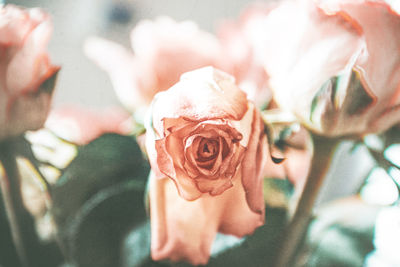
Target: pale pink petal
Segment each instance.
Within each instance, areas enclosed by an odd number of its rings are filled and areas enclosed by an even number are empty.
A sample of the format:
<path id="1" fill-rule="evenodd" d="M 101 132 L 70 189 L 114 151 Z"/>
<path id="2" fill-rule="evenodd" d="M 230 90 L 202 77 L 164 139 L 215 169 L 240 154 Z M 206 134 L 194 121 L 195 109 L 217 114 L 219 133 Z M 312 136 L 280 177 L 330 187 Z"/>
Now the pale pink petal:
<path id="1" fill-rule="evenodd" d="M 9 64 L 6 75 L 7 88 L 17 94 L 23 92 L 36 91 L 41 84 L 55 73 L 59 68 L 50 65 L 47 50 L 47 46 L 52 30 L 52 26 L 49 19 L 39 24 L 28 36 L 24 43 L 22 49 L 17 51 Z"/>
<path id="2" fill-rule="evenodd" d="M 233 181 L 233 187 L 229 189 L 223 194 L 222 193 L 221 198 L 225 198 L 225 202 L 224 204 L 225 208 L 220 221 L 219 232 L 240 237 L 252 234 L 256 228 L 260 227 L 264 224 L 265 212 L 264 207 L 259 213 L 255 213 L 253 209 L 248 205 L 247 194 L 246 190 L 243 185 L 242 182 L 243 179 L 240 179 L 240 171 L 239 171 L 236 178 Z M 258 190 L 258 194 L 262 194 L 260 196 L 262 199 L 263 195 L 262 190 Z"/>
<path id="3" fill-rule="evenodd" d="M 188 201 L 182 198 L 178 193 L 174 184 L 169 178 L 159 179 L 150 178 L 150 188 L 149 192 L 150 202 L 151 230 L 152 234 L 151 247 L 151 252 L 153 260 L 170 259 L 173 261 L 187 261 L 194 265 L 206 264 L 210 254 L 211 246 L 217 232 L 222 211 L 224 206 L 215 204 L 217 198 L 201 198 L 194 201 Z"/>
<path id="4" fill-rule="evenodd" d="M 129 114 L 118 108 L 109 108 L 102 110 L 94 110 L 77 106 L 66 106 L 68 105 L 52 110 L 46 122 L 46 127 L 50 129 L 62 137 L 73 142 L 80 144 L 86 144 L 103 134 L 108 133 L 128 134 L 130 129 L 125 124 L 129 117 Z"/>
<path id="5" fill-rule="evenodd" d="M 389 5 L 383 1 L 359 0 L 355 1 L 341 0 L 323 2 L 322 7 L 331 12 L 344 12 L 353 20 L 357 23 L 362 30 L 365 37 L 366 47 L 366 51 L 365 56 L 359 59 L 354 65 L 360 72 L 364 87 L 377 97 L 376 108 L 372 110 L 364 116 L 364 120 L 370 121 L 372 127 L 379 131 L 385 130 L 394 124 L 400 121 L 400 117 L 396 120 L 393 112 L 390 112 L 395 106 L 400 104 L 400 37 L 398 33 L 400 32 L 400 15 L 391 10 Z M 374 118 L 379 116 L 379 120 L 382 114 L 388 114 L 390 118 L 381 120 L 378 129 Z"/>
<path id="6" fill-rule="evenodd" d="M 174 118 L 183 117 L 192 120 L 206 120 L 220 118 L 224 118 L 236 120 L 240 120 L 245 114 L 247 110 L 247 100 L 245 94 L 235 85 L 232 77 L 213 68 L 208 67 L 184 74 L 180 82 L 167 91 L 160 93 L 153 104 L 153 109 L 158 111 L 153 118 L 154 127 L 157 129 L 162 129 L 162 122 L 163 118 Z"/>
<path id="7" fill-rule="evenodd" d="M 218 179 L 208 179 L 208 177 L 202 178 L 202 176 L 201 176 L 197 178 L 196 179 L 196 184 L 199 190 L 204 193 L 208 193 L 212 196 L 216 196 L 221 194 L 230 189 L 233 185 L 231 181 L 231 179 L 227 178 L 221 177 Z"/>
<path id="8" fill-rule="evenodd" d="M 234 179 L 234 186 L 220 195 L 212 197 L 203 197 L 194 201 L 187 201 L 179 197 L 175 187 L 171 180 L 167 179 L 150 179 L 150 208 L 152 235 L 152 244 L 151 251 L 153 260 L 170 259 L 173 261 L 187 261 L 194 265 L 206 264 L 209 258 L 212 243 L 218 230 L 219 231 L 241 237 L 252 233 L 255 229 L 263 224 L 264 220 L 264 216 L 251 211 L 247 205 L 244 191 L 239 177 Z"/>
<path id="9" fill-rule="evenodd" d="M 193 200 L 199 198 L 202 193 L 198 189 L 193 179 L 192 179 L 181 169 L 174 164 L 174 158 L 177 153 L 182 153 L 176 146 L 175 149 L 176 150 L 168 151 L 165 146 L 165 139 L 156 140 L 155 146 L 157 154 L 156 155 L 156 163 L 159 170 L 165 175 L 174 180 L 182 198 L 189 200 Z"/>
<path id="10" fill-rule="evenodd" d="M 242 162 L 241 171 L 242 183 L 246 193 L 246 198 L 249 206 L 252 211 L 262 214 L 264 210 L 263 187 L 263 182 L 262 172 L 265 162 L 265 148 L 266 144 L 265 137 L 263 133 L 263 124 L 258 110 L 254 108 L 251 135 L 249 139 L 250 140 Z"/>
<path id="11" fill-rule="evenodd" d="M 267 73 L 264 69 L 262 59 L 261 61 L 257 49 L 257 43 L 261 36 L 264 36 L 265 32 L 262 26 L 264 18 L 275 5 L 270 3 L 254 3 L 242 12 L 238 21 L 226 21 L 219 26 L 217 30 L 219 40 L 224 48 L 225 59 L 229 62 L 230 70 L 224 69 L 235 77 L 240 88 L 246 92 L 248 99 L 252 100 L 258 107 L 262 107 L 270 101 L 272 95 L 267 83 L 268 79 Z"/>
<path id="12" fill-rule="evenodd" d="M 8 5 L 6 6 L 0 7 L 0 46 L 6 45 L 8 46 L 13 45 L 18 46 L 22 45 L 23 41 L 28 33 L 32 30 L 33 26 L 31 21 L 29 19 L 29 15 L 22 9 L 16 6 L 12 5 Z"/>
<path id="13" fill-rule="evenodd" d="M 84 51 L 87 57 L 94 61 L 99 67 L 108 73 L 116 93 L 120 100 L 128 109 L 132 110 L 144 104 L 147 100 L 143 98 L 139 87 L 138 80 L 142 73 L 142 72 L 132 53 L 122 46 L 116 43 L 97 37 L 89 37 L 84 44 Z"/>
<path id="14" fill-rule="evenodd" d="M 0 92 L 1 98 L 0 102 L 1 106 L 0 115 L 0 139 L 21 134 L 27 130 L 37 130 L 42 126 L 47 116 L 51 102 L 51 95 L 54 88 L 55 77 L 56 73 L 60 68 L 50 64 L 47 52 L 47 44 L 49 40 L 52 28 L 50 17 L 43 11 L 39 9 L 25 9 L 10 5 L 0 5 Z"/>
<path id="15" fill-rule="evenodd" d="M 270 12 L 264 21 L 265 37 L 258 50 L 264 49 L 264 58 L 265 67 L 270 78 L 269 83 L 278 103 L 285 109 L 291 110 L 302 119 L 305 123 L 309 124 L 311 104 L 314 97 L 323 84 L 332 77 L 339 75 L 351 67 L 364 49 L 364 40 L 359 28 L 342 13 L 329 15 L 314 5 L 313 1 L 286 1 Z M 310 125 L 317 128 L 321 125 Z"/>

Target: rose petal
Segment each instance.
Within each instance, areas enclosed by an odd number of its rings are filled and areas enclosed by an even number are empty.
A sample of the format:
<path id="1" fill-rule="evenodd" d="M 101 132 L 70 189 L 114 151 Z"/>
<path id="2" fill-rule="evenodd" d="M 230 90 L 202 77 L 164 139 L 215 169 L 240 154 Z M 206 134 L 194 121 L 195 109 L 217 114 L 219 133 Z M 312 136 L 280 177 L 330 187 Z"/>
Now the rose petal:
<path id="1" fill-rule="evenodd" d="M 356 63 L 356 68 L 359 69 L 365 89 L 369 91 L 377 97 L 376 109 L 372 110 L 364 116 L 367 126 L 365 128 L 373 127 L 377 131 L 381 131 L 387 129 L 395 123 L 400 121 L 400 118 L 396 120 L 397 112 L 389 112 L 392 108 L 400 103 L 400 38 L 398 34 L 400 31 L 400 16 L 389 8 L 391 7 L 385 2 L 377 2 L 366 0 L 349 1 L 345 0 L 338 0 L 334 1 L 328 1 L 321 4 L 324 9 L 331 12 L 344 12 L 361 27 L 365 37 L 366 47 L 367 51 L 365 57 L 359 59 Z M 385 113 L 390 116 L 386 119 L 384 119 L 379 122 L 375 122 L 375 118 Z M 367 125 L 370 121 L 371 125 Z M 373 16 L 373 21 L 370 20 Z"/>
<path id="2" fill-rule="evenodd" d="M 49 59 L 46 51 L 48 42 L 52 31 L 52 27 L 49 18 L 38 25 L 28 36 L 24 43 L 22 49 L 17 51 L 8 66 L 7 72 L 6 74 L 7 88 L 17 94 L 23 92 L 36 91 L 41 84 L 55 73 L 60 68 L 50 66 Z"/>
<path id="3" fill-rule="evenodd" d="M 234 180 L 235 185 L 220 195 L 212 197 L 203 197 L 194 201 L 186 201 L 179 196 L 174 185 L 170 179 L 156 179 L 151 175 L 149 188 L 152 241 L 151 253 L 154 260 L 169 259 L 173 261 L 187 261 L 194 265 L 206 264 L 209 257 L 212 243 L 218 230 L 226 233 L 241 237 L 251 233 L 264 222 L 264 216 L 253 212 L 248 208 L 240 178 L 236 177 Z"/>
<path id="4" fill-rule="evenodd" d="M 253 113 L 252 128 L 251 135 L 249 139 L 250 140 L 241 165 L 242 183 L 246 193 L 246 199 L 251 210 L 257 213 L 262 214 L 264 210 L 264 204 L 262 188 L 263 188 L 262 176 L 262 172 L 265 162 L 265 152 L 266 141 L 263 132 L 263 123 L 257 109 L 254 109 Z"/>
<path id="5" fill-rule="evenodd" d="M 170 179 L 155 179 L 150 176 L 150 188 L 149 192 L 150 202 L 151 230 L 152 234 L 151 247 L 151 252 L 153 260 L 171 259 L 173 261 L 187 261 L 194 265 L 206 264 L 208 260 L 212 243 L 214 239 L 218 228 L 219 216 L 224 207 L 221 205 L 213 205 L 214 199 L 210 198 L 203 198 L 193 201 L 187 201 L 179 196 L 175 186 Z"/>
<path id="6" fill-rule="evenodd" d="M 196 184 L 199 190 L 203 193 L 208 193 L 212 196 L 216 196 L 221 194 L 233 186 L 233 185 L 230 178 L 227 178 L 221 177 L 218 179 L 210 179 L 209 180 L 207 176 L 201 176 L 197 178 L 196 179 Z"/>
<path id="7" fill-rule="evenodd" d="M 30 32 L 35 25 L 33 25 L 29 18 L 29 16 L 24 10 L 13 5 L 8 4 L 7 7 L 0 7 L 0 45 L 10 46 L 11 45 L 20 46 L 28 33 Z"/>
<path id="8" fill-rule="evenodd" d="M 314 5 L 314 1 L 288 1 L 283 3 L 266 17 L 264 27 L 266 33 L 262 45 L 265 52 L 263 56 L 266 69 L 270 77 L 269 83 L 274 92 L 277 102 L 285 109 L 291 110 L 305 122 L 309 124 L 311 105 L 314 97 L 324 83 L 332 77 L 337 76 L 342 72 L 348 70 L 348 66 L 352 66 L 364 48 L 364 41 L 359 28 L 342 13 L 329 15 Z"/>
<path id="9" fill-rule="evenodd" d="M 154 109 L 159 111 L 154 116 L 154 128 L 161 129 L 162 118 L 177 118 L 182 117 L 194 121 L 198 121 L 222 118 L 230 118 L 235 120 L 239 120 L 243 117 L 247 110 L 247 100 L 245 94 L 235 85 L 232 77 L 210 67 L 206 67 L 192 72 L 185 73 L 181 78 L 181 81 L 167 91 L 158 94 L 155 101 L 153 103 Z"/>
<path id="10" fill-rule="evenodd" d="M 84 44 L 84 51 L 86 56 L 92 60 L 102 69 L 108 73 L 116 93 L 120 100 L 129 110 L 133 110 L 147 101 L 147 99 L 144 99 L 140 93 L 139 88 L 138 79 L 142 73 L 139 66 L 132 53 L 122 46 L 116 43 L 97 37 L 89 37 Z"/>
<path id="11" fill-rule="evenodd" d="M 194 181 L 189 177 L 187 175 L 184 171 L 175 165 L 171 155 L 176 155 L 176 153 L 182 153 L 178 150 L 174 150 L 170 151 L 166 150 L 165 143 L 165 138 L 160 140 L 156 140 L 155 144 L 156 152 L 157 152 L 156 157 L 157 161 L 156 162 L 159 170 L 166 175 L 174 180 L 178 188 L 180 195 L 187 200 L 192 200 L 196 199 L 201 196 L 202 193 L 198 190 Z"/>
<path id="12" fill-rule="evenodd" d="M 242 184 L 243 179 L 240 179 L 241 172 L 239 171 L 236 176 L 233 180 L 233 187 L 229 189 L 223 194 L 222 193 L 221 198 L 225 198 L 225 209 L 223 214 L 221 218 L 220 224 L 219 231 L 226 234 L 234 235 L 238 237 L 242 237 L 253 233 L 255 229 L 264 224 L 264 215 L 265 211 L 263 208 L 260 213 L 255 213 L 253 209 L 248 205 L 246 189 L 243 190 L 244 186 Z M 258 192 L 263 198 L 262 190 Z"/>

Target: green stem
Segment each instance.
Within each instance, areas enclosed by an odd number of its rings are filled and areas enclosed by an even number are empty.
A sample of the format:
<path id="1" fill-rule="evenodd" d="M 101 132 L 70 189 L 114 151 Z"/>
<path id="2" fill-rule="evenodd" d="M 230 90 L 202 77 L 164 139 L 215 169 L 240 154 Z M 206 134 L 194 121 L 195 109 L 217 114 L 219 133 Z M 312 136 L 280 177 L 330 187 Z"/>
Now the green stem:
<path id="1" fill-rule="evenodd" d="M 310 172 L 292 219 L 287 226 L 283 238 L 282 242 L 279 248 L 279 254 L 275 262 L 275 267 L 289 267 L 294 261 L 296 252 L 299 247 L 308 228 L 312 213 L 315 201 L 330 165 L 333 154 L 338 143 L 338 139 L 328 138 L 316 135 L 313 135 L 314 149 L 314 153 Z"/>
<path id="2" fill-rule="evenodd" d="M 2 195 L 11 232 L 15 247 L 18 255 L 21 262 L 22 266 L 26 267 L 30 266 L 28 260 L 26 243 L 22 234 L 22 228 L 23 222 L 22 222 L 18 211 L 24 210 L 20 186 L 20 177 L 15 157 L 12 150 L 10 142 L 5 141 L 0 144 L 0 160 L 5 170 L 5 174 L 0 181 L 1 187 Z"/>

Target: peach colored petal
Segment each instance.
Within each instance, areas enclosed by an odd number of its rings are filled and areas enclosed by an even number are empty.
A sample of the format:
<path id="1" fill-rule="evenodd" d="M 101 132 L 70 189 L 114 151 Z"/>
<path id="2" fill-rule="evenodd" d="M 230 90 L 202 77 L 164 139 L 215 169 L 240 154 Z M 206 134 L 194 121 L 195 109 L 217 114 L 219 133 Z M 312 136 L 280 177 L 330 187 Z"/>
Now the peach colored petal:
<path id="1" fill-rule="evenodd" d="M 355 60 L 359 57 L 364 48 L 364 40 L 359 28 L 342 13 L 328 15 L 311 1 L 286 1 L 270 12 L 265 19 L 264 28 L 266 33 L 263 41 L 260 45 L 259 52 L 263 47 L 264 51 L 263 58 L 267 72 L 270 77 L 269 83 L 277 101 L 284 109 L 291 110 L 312 128 L 321 128 L 319 124 L 310 122 L 310 116 L 311 104 L 314 97 L 324 83 L 332 77 L 339 75 L 353 65 Z"/>
<path id="2" fill-rule="evenodd" d="M 48 42 L 50 38 L 52 30 L 52 26 L 48 17 L 47 20 L 43 21 L 34 29 L 33 29 L 25 40 L 21 49 L 16 52 L 8 66 L 6 75 L 7 87 L 17 94 L 21 92 L 36 91 L 43 80 L 43 77 L 49 78 L 57 69 L 51 68 L 46 50 Z"/>
<path id="3" fill-rule="evenodd" d="M 400 104 L 400 37 L 398 34 L 400 31 L 400 15 L 391 10 L 389 4 L 383 1 L 360 0 L 354 1 L 340 0 L 324 2 L 322 6 L 330 12 L 344 12 L 353 20 L 357 23 L 362 30 L 365 37 L 366 47 L 366 55 L 355 63 L 355 67 L 359 70 L 362 77 L 363 86 L 377 97 L 376 107 L 365 115 L 365 119 L 368 127 L 373 127 L 375 131 L 381 131 L 386 129 L 400 121 L 399 112 L 386 112 L 392 110 L 393 107 Z M 375 122 L 375 118 L 385 113 L 385 118 L 379 117 L 380 122 Z M 373 16 L 374 20 L 370 20 Z"/>
<path id="4" fill-rule="evenodd" d="M 199 190 L 203 193 L 208 193 L 212 196 L 216 196 L 221 194 L 233 186 L 231 179 L 227 178 L 214 179 L 210 179 L 209 180 L 207 176 L 201 176 L 197 178 L 196 179 L 196 184 Z M 206 178 L 201 178 L 204 177 Z"/>
<path id="5" fill-rule="evenodd" d="M 37 8 L 31 9 L 25 9 L 12 5 L 0 5 L 0 139 L 21 134 L 27 130 L 36 130 L 42 127 L 50 108 L 52 92 L 54 88 L 54 84 L 45 84 L 45 81 L 52 79 L 49 83 L 54 82 L 57 73 L 60 68 L 50 64 L 47 52 L 47 46 L 51 33 L 52 28 L 50 17 L 43 11 Z"/>
<path id="6" fill-rule="evenodd" d="M 142 73 L 141 69 L 132 53 L 122 46 L 116 43 L 97 37 L 89 37 L 84 44 L 84 51 L 86 56 L 92 60 L 102 69 L 108 73 L 116 93 L 121 102 L 131 111 L 147 102 L 147 99 L 144 99 L 140 92 L 138 80 Z"/>
<path id="7" fill-rule="evenodd" d="M 266 72 L 256 50 L 256 44 L 260 37 L 264 35 L 264 30 L 262 26 L 263 19 L 275 5 L 270 3 L 255 3 L 246 8 L 241 14 L 238 21 L 224 21 L 217 29 L 217 35 L 224 48 L 224 53 L 228 61 L 231 69 L 226 70 L 235 77 L 240 88 L 245 91 L 249 99 L 253 101 L 258 107 L 262 107 L 271 100 L 272 95 L 267 83 L 268 77 Z"/>
<path id="8" fill-rule="evenodd" d="M 233 187 L 227 190 L 223 194 L 212 197 L 203 197 L 194 201 L 187 201 L 183 199 L 178 195 L 175 187 L 171 180 L 167 179 L 158 179 L 150 178 L 150 208 L 152 235 L 152 243 L 151 252 L 153 260 L 170 259 L 173 261 L 187 261 L 194 265 L 206 264 L 209 258 L 212 243 L 218 230 L 223 232 L 241 237 L 251 233 L 264 222 L 264 217 L 251 211 L 247 205 L 243 189 L 240 178 L 235 178 Z"/>
<path id="9" fill-rule="evenodd" d="M 118 108 L 109 108 L 102 110 L 94 110 L 78 106 L 70 105 L 66 105 L 52 110 L 46 122 L 46 127 L 50 129 L 62 137 L 73 142 L 80 144 L 86 144 L 105 133 L 109 133 L 128 134 L 130 130 L 125 123 L 129 118 L 129 114 Z"/>
<path id="10" fill-rule="evenodd" d="M 10 45 L 15 45 L 19 46 L 23 41 L 28 33 L 30 32 L 33 27 L 32 23 L 29 19 L 29 15 L 22 9 L 16 6 L 10 4 L 6 6 L 0 7 L 0 44 L 1 46 L 5 45 L 9 46 Z"/>
<path id="11" fill-rule="evenodd" d="M 232 77 L 213 68 L 207 67 L 191 72 L 186 73 L 181 77 L 181 81 L 167 91 L 160 93 L 153 104 L 153 109 L 158 111 L 153 118 L 154 126 L 157 130 L 162 128 L 162 118 L 174 118 L 183 117 L 190 120 L 197 121 L 221 118 L 239 120 L 243 117 L 247 110 L 247 102 L 245 94 L 235 85 Z"/>
<path id="12" fill-rule="evenodd" d="M 242 170 L 241 168 L 242 176 L 242 183 L 244 187 L 246 194 L 246 198 L 249 206 L 252 211 L 262 214 L 264 210 L 264 203 L 262 189 L 263 188 L 262 183 L 262 171 L 264 166 L 265 160 L 265 137 L 263 133 L 263 123 L 260 116 L 258 110 L 254 109 L 253 113 L 252 128 L 250 139 L 249 143 L 242 162 Z"/>
<path id="13" fill-rule="evenodd" d="M 122 103 L 132 111 L 136 111 L 147 107 L 156 93 L 166 90 L 178 81 L 182 73 L 210 65 L 217 67 L 223 62 L 222 49 L 216 38 L 212 35 L 200 30 L 192 21 L 176 22 L 170 18 L 162 17 L 153 21 L 147 20 L 139 21 L 131 33 L 131 40 L 133 53 L 129 53 L 126 49 L 114 43 L 98 38 L 90 38 L 85 45 L 85 52 L 90 58 L 109 74 L 115 90 Z"/>
<path id="14" fill-rule="evenodd" d="M 255 213 L 253 209 L 248 205 L 247 196 L 246 190 L 242 184 L 243 179 L 239 178 L 241 171 L 239 170 L 237 174 L 237 177 L 233 179 L 233 187 L 227 190 L 226 193 L 221 195 L 221 198 L 225 197 L 225 202 L 224 204 L 225 208 L 220 222 L 219 231 L 223 233 L 233 235 L 238 237 L 242 237 L 253 233 L 255 229 L 263 225 L 265 216 L 265 211 L 263 208 L 260 213 Z"/>
<path id="15" fill-rule="evenodd" d="M 165 139 L 155 141 L 156 154 L 157 153 L 156 159 L 156 163 L 160 171 L 165 175 L 173 179 L 177 186 L 180 194 L 182 197 L 188 200 L 192 200 L 196 199 L 201 196 L 201 192 L 197 188 L 194 181 L 186 175 L 184 171 L 175 165 L 174 164 L 174 156 L 181 152 L 178 148 L 168 151 L 165 146 Z"/>
<path id="16" fill-rule="evenodd" d="M 152 256 L 154 260 L 168 259 L 175 261 L 187 261 L 193 264 L 204 264 L 208 261 L 211 245 L 218 230 L 238 236 L 249 234 L 264 222 L 264 207 L 261 172 L 265 159 L 263 149 L 266 143 L 259 111 L 250 104 L 243 93 L 237 88 L 229 75 L 210 68 L 203 68 L 184 75 L 179 83 L 167 91 L 159 93 L 153 102 L 149 119 L 146 123 L 146 145 L 153 171 L 150 186 L 150 201 L 152 236 Z"/>
<path id="17" fill-rule="evenodd" d="M 219 219 L 219 215 L 224 207 L 216 205 L 210 205 L 211 198 L 206 199 L 202 198 L 194 201 L 188 201 L 180 197 L 175 186 L 170 179 L 155 179 L 150 176 L 150 188 L 149 192 L 150 202 L 151 229 L 152 233 L 151 248 L 151 252 L 153 260 L 170 259 L 175 262 L 184 260 L 196 265 L 207 263 L 210 254 L 211 246 L 217 232 Z"/>

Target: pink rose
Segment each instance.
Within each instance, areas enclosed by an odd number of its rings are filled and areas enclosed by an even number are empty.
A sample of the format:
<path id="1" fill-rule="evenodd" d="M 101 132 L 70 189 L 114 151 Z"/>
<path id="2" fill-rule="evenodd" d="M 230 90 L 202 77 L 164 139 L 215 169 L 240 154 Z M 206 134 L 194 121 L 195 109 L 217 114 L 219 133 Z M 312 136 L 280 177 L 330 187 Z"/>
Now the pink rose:
<path id="1" fill-rule="evenodd" d="M 131 130 L 128 125 L 129 114 L 125 113 L 124 111 L 117 108 L 111 108 L 104 110 L 93 110 L 86 108 L 75 106 L 66 106 L 56 109 L 51 112 L 46 123 L 46 127 L 50 129 L 63 138 L 78 144 L 86 144 L 105 133 L 109 133 L 128 134 Z"/>
<path id="2" fill-rule="evenodd" d="M 136 110 L 141 107 L 146 106 L 151 102 L 153 97 L 157 92 L 166 90 L 178 81 L 182 73 L 210 65 L 218 67 L 221 57 L 221 48 L 216 38 L 212 35 L 202 31 L 191 21 L 178 22 L 166 17 L 162 17 L 153 21 L 145 20 L 138 23 L 131 33 L 132 53 L 120 45 L 113 42 L 94 37 L 88 40 L 85 45 L 85 54 L 109 74 L 115 90 L 122 103 L 131 110 Z"/>
<path id="3" fill-rule="evenodd" d="M 353 1 L 347 0 L 320 1 L 319 6 L 313 1 L 284 1 L 264 18 L 263 53 L 264 64 L 270 78 L 269 83 L 276 100 L 282 108 L 291 111 L 300 118 L 302 122 L 315 132 L 329 136 L 356 135 L 383 131 L 400 121 L 400 18 L 384 1 L 357 0 Z"/>
<path id="4" fill-rule="evenodd" d="M 259 112 L 240 89 L 236 86 L 232 77 L 211 67 L 207 67 L 186 73 L 181 78 L 179 82 L 167 91 L 157 94 L 152 104 L 150 121 L 146 127 L 146 146 L 153 172 L 150 189 L 150 203 L 152 238 L 152 257 L 156 260 L 169 258 L 174 261 L 184 260 L 196 264 L 205 264 L 208 260 L 211 246 L 217 232 L 241 236 L 249 234 L 264 223 L 264 207 L 262 187 L 262 171 L 265 159 L 265 138 Z"/>
<path id="5" fill-rule="evenodd" d="M 218 28 L 217 34 L 222 46 L 226 61 L 230 67 L 229 71 L 235 78 L 240 88 L 246 92 L 249 99 L 256 103 L 260 108 L 270 101 L 272 96 L 267 83 L 268 77 L 263 65 L 263 63 L 257 55 L 256 47 L 257 39 L 263 34 L 262 23 L 263 19 L 269 12 L 272 6 L 259 3 L 249 7 L 243 11 L 238 21 L 224 21 Z"/>
<path id="6" fill-rule="evenodd" d="M 47 44 L 51 35 L 52 27 L 49 16 L 43 11 L 37 8 L 29 9 L 24 9 L 11 5 L 0 6 L 0 140 L 10 136 L 15 136 L 20 134 L 27 130 L 35 130 L 41 127 L 45 121 L 51 102 L 51 94 L 54 88 L 54 78 L 59 68 L 50 64 L 49 57 L 46 51 Z"/>

